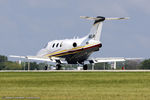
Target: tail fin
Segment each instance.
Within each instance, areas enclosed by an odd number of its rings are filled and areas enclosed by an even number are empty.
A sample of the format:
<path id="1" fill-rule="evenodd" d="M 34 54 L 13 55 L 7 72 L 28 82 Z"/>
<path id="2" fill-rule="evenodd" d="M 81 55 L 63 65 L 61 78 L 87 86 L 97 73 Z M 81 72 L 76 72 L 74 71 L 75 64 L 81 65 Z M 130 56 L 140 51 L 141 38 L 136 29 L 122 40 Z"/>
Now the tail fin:
<path id="1" fill-rule="evenodd" d="M 80 16 L 80 18 L 91 20 L 94 20 L 94 23 L 89 34 L 89 38 L 94 39 L 92 40 L 100 41 L 101 33 L 102 29 L 103 21 L 108 20 L 117 20 L 126 19 L 130 19 L 128 18 L 107 18 L 100 16 L 94 17 Z"/>

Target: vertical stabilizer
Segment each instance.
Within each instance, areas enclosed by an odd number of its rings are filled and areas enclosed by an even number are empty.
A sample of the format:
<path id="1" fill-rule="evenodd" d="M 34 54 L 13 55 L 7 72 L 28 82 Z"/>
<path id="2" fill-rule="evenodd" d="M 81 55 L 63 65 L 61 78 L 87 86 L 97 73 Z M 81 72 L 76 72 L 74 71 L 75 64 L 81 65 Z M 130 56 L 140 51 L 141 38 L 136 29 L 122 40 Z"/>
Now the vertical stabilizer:
<path id="1" fill-rule="evenodd" d="M 103 22 L 105 19 L 105 17 L 100 16 L 94 17 L 90 17 L 82 16 L 81 18 L 87 19 L 90 20 L 94 20 L 94 23 L 91 29 L 89 34 L 89 38 L 97 41 L 100 41 L 101 34 Z"/>
<path id="2" fill-rule="evenodd" d="M 97 41 L 101 40 L 100 39 L 102 29 L 103 23 L 102 21 L 95 20 L 95 21 L 90 31 L 89 36 L 91 38 Z"/>
<path id="3" fill-rule="evenodd" d="M 80 16 L 80 18 L 91 20 L 94 20 L 94 23 L 89 34 L 89 38 L 97 41 L 100 41 L 102 28 L 103 22 L 103 21 L 108 20 L 116 20 L 129 19 L 128 17 L 116 18 L 107 18 L 100 16 L 94 17 Z"/>

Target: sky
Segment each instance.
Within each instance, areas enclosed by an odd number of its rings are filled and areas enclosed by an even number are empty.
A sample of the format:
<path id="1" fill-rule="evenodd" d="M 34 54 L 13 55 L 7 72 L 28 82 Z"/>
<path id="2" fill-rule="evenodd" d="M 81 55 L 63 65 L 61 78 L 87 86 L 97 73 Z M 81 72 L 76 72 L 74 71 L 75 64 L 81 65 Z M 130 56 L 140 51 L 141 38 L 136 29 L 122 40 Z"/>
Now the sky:
<path id="1" fill-rule="evenodd" d="M 66 39 L 72 38 L 75 36 L 82 37 L 88 34 L 93 23 L 94 22 L 86 20 L 78 18 L 81 16 L 92 16 L 97 17 L 95 16 L 114 17 L 130 17 L 130 20 L 114 21 L 105 21 L 103 25 L 101 40 L 103 47 L 97 52 L 92 55 L 92 57 L 137 57 L 150 58 L 150 8 L 149 3 L 150 5 L 150 0 L 0 0 L 0 55 L 23 55 L 21 56 L 30 55 L 36 55 L 38 51 L 44 47 L 49 41 L 57 39 Z"/>

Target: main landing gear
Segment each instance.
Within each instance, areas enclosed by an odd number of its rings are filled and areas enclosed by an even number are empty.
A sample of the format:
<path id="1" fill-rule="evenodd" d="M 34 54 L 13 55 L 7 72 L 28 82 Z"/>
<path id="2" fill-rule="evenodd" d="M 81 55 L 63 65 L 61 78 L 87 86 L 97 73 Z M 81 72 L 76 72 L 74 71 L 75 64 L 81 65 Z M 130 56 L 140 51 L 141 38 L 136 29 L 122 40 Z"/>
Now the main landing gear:
<path id="1" fill-rule="evenodd" d="M 61 70 L 61 66 L 62 68 L 61 64 L 57 64 L 56 66 L 56 70 Z"/>
<path id="2" fill-rule="evenodd" d="M 84 65 L 83 66 L 83 70 L 87 70 L 88 69 L 88 65 L 86 64 Z"/>

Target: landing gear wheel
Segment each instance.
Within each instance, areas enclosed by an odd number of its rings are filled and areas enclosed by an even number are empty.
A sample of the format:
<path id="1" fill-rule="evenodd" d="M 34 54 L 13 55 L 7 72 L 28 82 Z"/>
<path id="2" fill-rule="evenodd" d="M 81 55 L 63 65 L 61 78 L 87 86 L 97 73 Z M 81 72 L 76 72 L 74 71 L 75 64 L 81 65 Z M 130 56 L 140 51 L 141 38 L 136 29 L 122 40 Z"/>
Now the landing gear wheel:
<path id="1" fill-rule="evenodd" d="M 59 64 L 56 65 L 56 70 L 60 70 L 61 69 L 61 65 Z"/>
<path id="2" fill-rule="evenodd" d="M 47 64 L 45 67 L 45 70 L 49 69 L 48 68 Z"/>
<path id="3" fill-rule="evenodd" d="M 87 64 L 83 65 L 83 70 L 87 70 L 88 68 Z"/>

